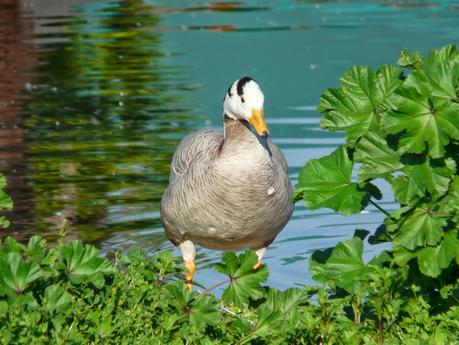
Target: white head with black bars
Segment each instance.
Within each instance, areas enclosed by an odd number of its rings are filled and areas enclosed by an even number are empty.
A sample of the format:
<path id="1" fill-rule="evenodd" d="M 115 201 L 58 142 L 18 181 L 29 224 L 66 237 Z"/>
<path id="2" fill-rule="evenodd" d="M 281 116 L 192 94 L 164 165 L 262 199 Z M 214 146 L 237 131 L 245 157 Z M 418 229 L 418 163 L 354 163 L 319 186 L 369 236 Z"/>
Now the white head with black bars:
<path id="1" fill-rule="evenodd" d="M 249 122 L 260 136 L 265 137 L 269 136 L 269 131 L 264 120 L 263 113 L 264 96 L 257 82 L 249 77 L 244 77 L 235 81 L 228 89 L 223 102 L 223 114 L 235 120 L 244 120 Z"/>

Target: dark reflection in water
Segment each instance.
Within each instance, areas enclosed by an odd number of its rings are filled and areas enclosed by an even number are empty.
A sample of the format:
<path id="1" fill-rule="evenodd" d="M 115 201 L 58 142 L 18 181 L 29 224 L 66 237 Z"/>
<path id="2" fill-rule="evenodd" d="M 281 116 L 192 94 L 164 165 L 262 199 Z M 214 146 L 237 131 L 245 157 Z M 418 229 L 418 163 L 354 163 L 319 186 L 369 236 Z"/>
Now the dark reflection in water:
<path id="1" fill-rule="evenodd" d="M 40 233 L 51 239 L 56 236 L 64 223 L 71 236 L 92 242 L 97 242 L 120 230 L 138 230 L 159 226 L 159 217 L 153 215 L 159 210 L 160 197 L 167 184 L 170 160 L 177 143 L 195 117 L 182 107 L 184 102 L 177 97 L 177 89 L 185 89 L 179 68 L 166 67 L 162 64 L 161 37 L 154 29 L 159 23 L 159 17 L 153 5 L 132 0 L 106 4 L 98 9 L 98 13 L 80 13 L 67 19 L 63 29 L 68 33 L 63 41 L 41 44 L 36 77 L 25 88 L 26 98 L 23 104 L 23 121 L 25 149 L 24 168 L 31 194 L 16 190 L 17 186 L 10 187 L 16 207 L 11 230 L 17 232 L 16 237 L 24 239 L 32 233 Z M 164 236 L 151 236 L 151 241 L 164 241 Z M 6 153 L 14 147 L 15 143 L 7 143 Z M 52 38 L 53 34 L 45 33 L 40 38 Z"/>
<path id="2" fill-rule="evenodd" d="M 8 193 L 12 194 L 15 200 L 22 199 L 26 203 L 18 205 L 18 211 L 7 217 L 15 223 L 29 220 L 30 214 L 32 195 L 27 183 L 27 177 L 29 170 L 25 161 L 26 147 L 24 142 L 25 132 L 23 126 L 23 120 L 20 115 L 22 111 L 21 105 L 23 100 L 22 90 L 26 82 L 32 78 L 31 70 L 37 63 L 37 54 L 31 41 L 33 37 L 33 24 L 32 17 L 25 18 L 19 2 L 14 0 L 2 0 L 0 4 L 0 171 L 6 174 L 8 182 Z"/>

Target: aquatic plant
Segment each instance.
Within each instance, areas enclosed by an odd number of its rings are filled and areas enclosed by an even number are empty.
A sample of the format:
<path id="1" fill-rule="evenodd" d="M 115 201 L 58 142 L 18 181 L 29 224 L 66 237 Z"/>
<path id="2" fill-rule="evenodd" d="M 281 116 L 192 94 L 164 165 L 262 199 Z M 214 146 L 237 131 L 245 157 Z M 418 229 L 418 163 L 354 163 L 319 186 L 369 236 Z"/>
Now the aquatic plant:
<path id="1" fill-rule="evenodd" d="M 207 289 L 190 292 L 184 284 L 182 268 L 169 252 L 162 252 L 150 257 L 138 250 L 125 256 L 115 253 L 103 259 L 95 247 L 76 241 L 65 243 L 64 237 L 55 248 L 47 248 L 45 240 L 33 236 L 26 246 L 8 238 L 0 244 L 0 342 L 4 344 L 64 344 L 319 344 L 455 344 L 459 342 L 459 299 L 458 180 L 457 173 L 459 129 L 459 54 L 452 45 L 438 50 L 432 50 L 425 59 L 418 53 L 402 52 L 398 67 L 386 65 L 375 72 L 366 67 L 353 67 L 342 76 L 340 88 L 327 90 L 322 96 L 318 110 L 325 115 L 320 125 L 325 129 L 346 131 L 346 143 L 327 156 L 309 161 L 301 172 L 293 200 L 303 199 L 310 209 L 327 207 L 346 215 L 360 212 L 371 204 L 386 215 L 384 222 L 369 239 L 369 243 L 388 242 L 393 246 L 366 262 L 363 258 L 364 239 L 370 232 L 358 228 L 353 237 L 332 248 L 314 253 L 310 265 L 311 276 L 322 285 L 293 288 L 282 291 L 263 285 L 268 276 L 268 267 L 252 268 L 258 257 L 251 250 L 241 254 L 226 253 L 215 268 L 227 277 L 224 281 Z M 400 208 L 385 211 L 378 203 L 382 196 L 377 186 L 379 180 L 388 182 Z M 11 201 L 0 193 L 0 208 L 11 208 Z M 213 290 L 224 287 L 221 298 L 214 297 Z M 358 171 L 355 181 L 351 175 L 354 169 Z"/>

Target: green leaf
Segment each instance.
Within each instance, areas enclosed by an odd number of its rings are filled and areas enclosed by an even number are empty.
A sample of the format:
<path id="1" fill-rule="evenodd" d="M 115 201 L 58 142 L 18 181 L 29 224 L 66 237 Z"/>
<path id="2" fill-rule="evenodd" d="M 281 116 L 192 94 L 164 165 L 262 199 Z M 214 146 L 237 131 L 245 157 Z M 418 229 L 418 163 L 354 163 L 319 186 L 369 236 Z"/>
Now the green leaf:
<path id="1" fill-rule="evenodd" d="M 21 253 L 19 254 L 23 253 L 26 249 L 26 247 L 22 244 L 18 242 L 12 237 L 8 236 L 5 240 L 3 244 L 3 252 L 7 254 L 12 252 Z"/>
<path id="2" fill-rule="evenodd" d="M 59 253 L 65 267 L 73 282 L 79 284 L 87 278 L 97 273 L 108 274 L 116 273 L 116 269 L 111 265 L 109 261 L 98 256 L 99 250 L 90 245 L 84 245 L 79 241 L 73 241 L 61 248 Z"/>
<path id="3" fill-rule="evenodd" d="M 318 107 L 318 111 L 323 113 L 324 117 L 321 121 L 321 128 L 332 130 L 346 130 L 346 134 L 350 144 L 354 143 L 358 138 L 364 135 L 371 129 L 375 129 L 379 127 L 377 123 L 379 117 L 378 108 L 384 100 L 388 98 L 401 83 L 399 76 L 402 72 L 399 68 L 389 65 L 385 65 L 375 73 L 368 67 L 356 66 L 345 72 L 341 78 L 341 87 L 338 89 L 329 89 L 321 96 L 320 103 Z"/>
<path id="4" fill-rule="evenodd" d="M 408 250 L 400 245 L 394 244 L 393 247 L 393 253 L 395 262 L 401 267 L 405 267 L 411 259 L 415 258 L 416 256 L 416 252 Z"/>
<path id="5" fill-rule="evenodd" d="M 406 167 L 405 172 L 407 172 L 412 179 L 417 181 L 417 184 L 422 187 L 423 190 L 428 192 L 436 199 L 447 192 L 452 175 L 456 172 L 455 162 L 451 159 L 446 160 L 446 162 L 436 162 L 429 159 L 426 163 L 410 167 Z"/>
<path id="6" fill-rule="evenodd" d="M 330 281 L 335 281 L 336 285 L 344 289 L 350 293 L 357 294 L 364 294 L 362 283 L 373 269 L 365 264 L 362 257 L 363 251 L 363 241 L 358 237 L 353 237 L 352 239 L 341 242 L 334 248 L 331 255 L 325 264 L 321 264 L 311 259 L 310 268 L 310 272 L 313 278 L 319 282 L 326 283 Z"/>
<path id="7" fill-rule="evenodd" d="M 268 279 L 268 271 L 266 266 L 264 265 L 255 270 L 253 267 L 258 261 L 257 255 L 252 251 L 246 251 L 237 257 L 235 253 L 231 252 L 225 253 L 221 263 L 216 264 L 216 270 L 228 276 L 229 278 L 229 285 L 225 290 L 222 297 L 223 301 L 227 303 L 232 303 L 238 307 L 242 307 L 248 304 L 250 299 L 255 300 L 263 296 L 263 289 L 260 284 Z"/>
<path id="8" fill-rule="evenodd" d="M 424 195 L 423 190 L 417 183 L 417 181 L 405 175 L 401 175 L 391 181 L 391 183 L 395 197 L 398 202 L 403 205 L 415 205 L 418 200 Z"/>
<path id="9" fill-rule="evenodd" d="M 391 181 L 395 197 L 401 204 L 408 205 L 414 205 L 418 200 L 426 195 L 426 192 L 430 193 L 431 197 L 435 200 L 445 194 L 448 190 L 451 178 L 456 170 L 455 164 L 453 160 L 449 159 L 443 164 L 429 159 L 427 161 L 421 164 L 404 166 L 403 171 L 405 174 L 398 177 Z"/>
<path id="10" fill-rule="evenodd" d="M 1 302 L 0 300 L 0 319 L 1 319 L 7 316 L 8 311 L 9 307 L 7 302 L 2 300 Z"/>
<path id="11" fill-rule="evenodd" d="M 49 312 L 52 312 L 56 310 L 62 311 L 66 309 L 71 302 L 70 295 L 66 291 L 56 284 L 47 287 L 45 291 L 45 297 L 43 303 L 44 308 Z"/>
<path id="12" fill-rule="evenodd" d="M 306 206 L 311 209 L 316 209 L 324 207 L 330 208 L 340 213 L 347 215 L 358 213 L 368 204 L 369 198 L 369 193 L 362 189 L 355 183 L 351 182 L 353 164 L 347 155 L 345 146 L 341 146 L 332 153 L 319 159 L 310 160 L 300 172 L 298 185 L 295 190 L 302 193 Z"/>
<path id="13" fill-rule="evenodd" d="M 256 323 L 254 333 L 260 336 L 265 336 L 279 331 L 279 328 L 288 329 L 289 326 L 294 327 L 297 317 L 297 307 L 308 300 L 308 298 L 303 290 L 296 288 L 291 288 L 284 291 L 280 291 L 273 289 L 269 289 L 266 297 L 266 301 L 257 309 L 258 318 L 258 322 Z"/>
<path id="14" fill-rule="evenodd" d="M 8 287 L 17 293 L 21 293 L 33 282 L 44 275 L 44 273 L 40 268 L 38 264 L 34 262 L 28 262 L 24 261 L 19 253 L 11 252 L 4 256 L 0 256 L 0 289 L 8 293 Z"/>
<path id="15" fill-rule="evenodd" d="M 6 219 L 2 216 L 0 216 L 0 227 L 6 228 L 9 227 L 10 223 L 9 220 Z"/>
<path id="16" fill-rule="evenodd" d="M 215 297 L 210 295 L 206 295 L 196 300 L 191 304 L 190 323 L 195 326 L 198 327 L 220 323 L 221 319 L 221 314 L 219 310 L 219 304 Z"/>
<path id="17" fill-rule="evenodd" d="M 46 240 L 45 240 L 39 236 L 32 236 L 29 240 L 29 241 L 25 250 L 25 252 L 29 260 L 30 260 L 37 263 L 41 263 L 42 259 L 45 257 L 46 251 Z"/>
<path id="18" fill-rule="evenodd" d="M 417 51 L 413 52 L 415 53 L 410 53 L 407 49 L 403 49 L 400 56 L 399 60 L 396 63 L 402 67 L 409 68 L 413 70 L 415 70 L 419 69 L 422 65 L 422 59 L 420 53 Z"/>
<path id="19" fill-rule="evenodd" d="M 199 295 L 195 291 L 191 292 L 183 282 L 179 282 L 175 284 L 170 284 L 165 286 L 167 300 L 170 301 L 178 313 L 183 316 L 195 327 L 202 328 L 206 326 L 218 323 L 221 319 L 221 314 L 219 311 L 219 305 L 214 296 L 208 295 Z"/>
<path id="20" fill-rule="evenodd" d="M 442 211 L 454 213 L 459 213 L 459 176 L 455 175 L 450 185 L 448 192 L 445 197 L 442 201 L 441 208 Z"/>
<path id="21" fill-rule="evenodd" d="M 431 98 L 430 90 L 420 85 L 411 74 L 407 79 L 403 87 L 399 88 L 397 92 L 398 97 L 394 97 L 391 103 L 393 108 L 382 119 L 385 130 L 391 134 L 402 133 L 399 143 L 399 152 L 403 153 L 407 152 L 420 153 L 427 149 L 430 156 L 434 158 L 441 158 L 445 153 L 445 146 L 449 143 L 452 138 L 459 139 L 459 104 L 452 102 L 434 102 Z"/>
<path id="22" fill-rule="evenodd" d="M 398 229 L 398 233 L 394 236 L 394 244 L 398 244 L 410 250 L 413 250 L 418 247 L 427 245 L 432 246 L 437 244 L 441 240 L 443 232 L 443 227 L 446 226 L 447 220 L 443 215 L 439 215 L 434 211 L 426 206 L 415 208 L 413 211 L 406 213 L 402 219 Z"/>
<path id="23" fill-rule="evenodd" d="M 431 98 L 435 101 L 452 101 L 450 100 L 458 101 L 458 97 L 456 93 L 456 89 L 458 85 L 459 77 L 459 55 L 454 46 L 447 46 L 439 50 L 430 50 L 428 56 L 424 61 L 422 68 L 413 75 L 413 76 L 417 83 L 427 90 Z"/>
<path id="24" fill-rule="evenodd" d="M 375 132 L 370 132 L 361 139 L 356 146 L 354 157 L 355 161 L 363 164 L 359 171 L 359 177 L 361 181 L 387 176 L 393 172 L 401 169 L 403 165 L 400 161 L 400 155 L 389 147 L 386 140 L 377 133 Z"/>
<path id="25" fill-rule="evenodd" d="M 435 277 L 439 276 L 442 270 L 448 267 L 453 258 L 455 258 L 456 263 L 459 264 L 459 249 L 458 230 L 446 232 L 444 237 L 441 243 L 434 247 L 426 247 L 419 250 L 417 254 L 419 267 L 422 273 L 431 277 Z"/>
<path id="26" fill-rule="evenodd" d="M 380 254 L 375 256 L 369 261 L 368 265 L 372 266 L 376 266 L 381 267 L 385 264 L 391 262 L 391 257 L 388 253 L 387 251 L 383 250 Z"/>

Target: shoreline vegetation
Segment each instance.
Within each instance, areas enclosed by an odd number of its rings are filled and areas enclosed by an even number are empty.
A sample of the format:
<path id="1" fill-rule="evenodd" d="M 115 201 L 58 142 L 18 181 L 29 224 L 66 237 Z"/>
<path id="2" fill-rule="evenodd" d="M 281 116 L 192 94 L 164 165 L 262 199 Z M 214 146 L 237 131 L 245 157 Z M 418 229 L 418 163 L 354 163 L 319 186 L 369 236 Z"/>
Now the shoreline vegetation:
<path id="1" fill-rule="evenodd" d="M 364 66 L 354 66 L 342 75 L 339 88 L 326 90 L 322 95 L 318 109 L 323 115 L 321 129 L 346 132 L 346 142 L 329 155 L 309 161 L 300 173 L 292 201 L 303 200 L 309 209 L 330 208 L 343 215 L 359 213 L 367 207 L 373 207 L 387 217 L 372 235 L 366 229 L 356 229 L 353 237 L 332 248 L 312 253 L 309 272 L 319 285 L 292 288 L 282 291 L 263 285 L 268 277 L 268 267 L 252 268 L 258 257 L 250 250 L 238 255 L 228 251 L 214 268 L 227 277 L 219 284 L 190 292 L 184 283 L 182 268 L 170 252 L 161 252 L 151 257 L 138 250 L 123 256 L 117 252 L 104 259 L 96 247 L 77 241 L 66 242 L 64 228 L 58 245 L 50 249 L 44 239 L 34 235 L 26 245 L 8 237 L 0 243 L 0 344 L 242 344 L 457 344 L 459 340 L 459 154 L 459 54 L 453 45 L 430 51 L 426 56 L 403 50 L 397 65 L 385 65 L 376 71 Z M 387 211 L 377 202 L 382 198 L 376 180 L 384 180 L 391 186 L 394 198 L 401 207 Z M 367 236 L 369 244 L 389 242 L 392 246 L 366 262 L 362 259 Z M 5 179 L 0 176 L 0 212 L 11 209 L 13 201 L 4 193 Z M 8 227 L 7 215 L 0 218 L 0 227 Z M 225 288 L 219 299 L 212 293 L 218 288 Z M 356 167 L 357 175 L 353 179 L 352 172 Z"/>

